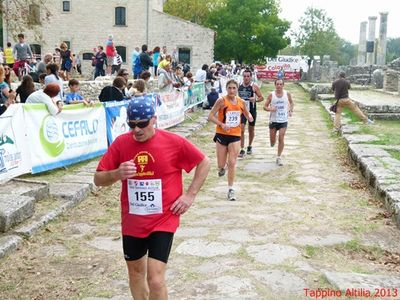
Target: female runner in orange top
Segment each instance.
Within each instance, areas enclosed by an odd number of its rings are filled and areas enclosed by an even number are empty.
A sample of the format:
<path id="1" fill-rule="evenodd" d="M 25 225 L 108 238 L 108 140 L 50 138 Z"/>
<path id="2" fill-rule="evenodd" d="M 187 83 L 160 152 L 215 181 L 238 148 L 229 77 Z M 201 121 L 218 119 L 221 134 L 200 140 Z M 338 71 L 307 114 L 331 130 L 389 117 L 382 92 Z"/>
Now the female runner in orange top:
<path id="1" fill-rule="evenodd" d="M 209 114 L 208 120 L 216 124 L 216 133 L 214 139 L 216 143 L 217 162 L 219 171 L 218 174 L 220 177 L 224 175 L 226 164 L 228 169 L 228 200 L 232 201 L 236 200 L 235 193 L 233 187 L 237 159 L 240 148 L 241 130 L 241 113 L 247 118 L 249 122 L 253 122 L 253 117 L 247 109 L 244 100 L 238 97 L 237 95 L 239 84 L 234 80 L 229 80 L 226 85 L 227 95 L 217 100 Z"/>

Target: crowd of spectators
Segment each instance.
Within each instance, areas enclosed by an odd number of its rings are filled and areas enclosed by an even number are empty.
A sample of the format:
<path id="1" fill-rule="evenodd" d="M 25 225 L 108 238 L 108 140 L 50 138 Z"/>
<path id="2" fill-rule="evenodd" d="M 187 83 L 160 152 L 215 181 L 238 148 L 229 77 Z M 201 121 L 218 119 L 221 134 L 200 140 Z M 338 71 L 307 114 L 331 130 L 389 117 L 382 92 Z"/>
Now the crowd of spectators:
<path id="1" fill-rule="evenodd" d="M 9 41 L 4 51 L 0 53 L 0 57 L 3 61 L 0 71 L 0 112 L 2 113 L 12 104 L 16 102 L 27 103 L 45 103 L 52 114 L 61 112 L 64 104 L 70 104 L 83 103 L 88 106 L 96 100 L 103 101 L 117 101 L 129 99 L 136 96 L 145 94 L 148 89 L 148 83 L 150 79 L 156 80 L 159 92 L 170 92 L 176 89 L 186 89 L 191 97 L 193 82 L 204 82 L 207 99 L 203 107 L 210 108 L 218 97 L 220 91 L 215 86 L 222 76 L 229 78 L 235 74 L 239 74 L 244 67 L 240 65 L 224 65 L 218 62 L 210 65 L 205 64 L 193 74 L 190 65 L 179 61 L 179 55 L 175 48 L 170 54 L 166 46 L 157 46 L 150 50 L 146 44 L 135 48 L 131 55 L 131 70 L 122 67 L 123 61 L 114 44 L 113 36 L 109 35 L 105 42 L 105 48 L 101 45 L 93 49 L 92 63 L 93 69 L 93 79 L 102 76 L 112 76 L 112 84 L 103 88 L 97 99 L 85 99 L 80 93 L 80 84 L 76 77 L 82 75 L 81 64 L 78 56 L 73 53 L 65 42 L 56 47 L 54 53 L 47 53 L 43 55 L 41 60 L 37 60 L 23 34 L 18 34 L 18 43 L 13 46 Z M 21 83 L 15 92 L 11 90 L 11 82 L 16 82 L 18 78 Z M 64 94 L 63 87 L 65 81 L 68 82 L 69 92 Z M 50 107 L 49 96 L 54 105 Z M 136 79 L 134 83 L 128 81 L 132 78 Z M 51 89 L 45 89 L 50 85 Z M 25 69 L 28 64 L 29 68 Z"/>

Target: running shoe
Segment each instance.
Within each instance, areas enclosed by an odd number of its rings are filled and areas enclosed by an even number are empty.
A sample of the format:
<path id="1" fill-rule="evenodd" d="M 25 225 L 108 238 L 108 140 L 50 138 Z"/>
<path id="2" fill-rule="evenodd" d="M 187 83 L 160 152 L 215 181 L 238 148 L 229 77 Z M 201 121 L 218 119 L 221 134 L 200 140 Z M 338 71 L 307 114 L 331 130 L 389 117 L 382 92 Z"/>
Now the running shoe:
<path id="1" fill-rule="evenodd" d="M 224 176 L 226 172 L 225 168 L 221 168 L 218 172 L 218 176 L 220 177 Z"/>
<path id="2" fill-rule="evenodd" d="M 283 166 L 282 158 L 280 157 L 279 156 L 276 160 L 276 164 L 279 166 Z"/>
<path id="3" fill-rule="evenodd" d="M 235 193 L 233 189 L 229 189 L 227 197 L 229 201 L 234 201 L 236 200 Z"/>
<path id="4" fill-rule="evenodd" d="M 252 146 L 248 146 L 247 149 L 247 155 L 252 155 L 253 151 L 252 153 Z"/>
<path id="5" fill-rule="evenodd" d="M 368 125 L 370 125 L 374 124 L 374 121 L 370 119 L 368 119 L 367 122 Z"/>
<path id="6" fill-rule="evenodd" d="M 243 149 L 241 150 L 240 151 L 240 152 L 238 156 L 240 158 L 244 158 L 246 154 L 245 150 Z"/>

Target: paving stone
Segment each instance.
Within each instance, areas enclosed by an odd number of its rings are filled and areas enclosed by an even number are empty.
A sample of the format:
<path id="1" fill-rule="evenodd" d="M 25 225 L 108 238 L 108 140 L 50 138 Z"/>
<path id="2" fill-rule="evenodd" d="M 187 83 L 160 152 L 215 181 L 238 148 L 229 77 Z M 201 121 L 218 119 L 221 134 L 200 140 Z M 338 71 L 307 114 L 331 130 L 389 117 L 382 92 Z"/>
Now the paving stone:
<path id="1" fill-rule="evenodd" d="M 109 251 L 113 251 L 122 253 L 123 252 L 122 245 L 122 239 L 120 238 L 106 237 L 96 237 L 96 238 L 86 243 L 97 249 L 102 250 Z"/>
<path id="2" fill-rule="evenodd" d="M 132 297 L 127 295 L 122 295 L 118 296 L 113 296 L 112 298 L 96 297 L 90 297 L 82 298 L 82 300 L 132 300 Z"/>
<path id="3" fill-rule="evenodd" d="M 50 195 L 60 199 L 66 200 L 78 203 L 80 202 L 87 197 L 90 191 L 89 185 L 87 184 L 69 183 L 51 183 L 50 186 Z"/>
<path id="4" fill-rule="evenodd" d="M 342 127 L 342 131 L 343 135 L 350 134 L 360 131 L 358 130 L 360 129 L 358 125 L 354 125 L 344 124 Z"/>
<path id="5" fill-rule="evenodd" d="M 22 243 L 23 239 L 20 237 L 16 235 L 8 235 L 4 236 L 1 236 L 0 239 L 0 259 L 4 257 L 16 249 Z"/>
<path id="6" fill-rule="evenodd" d="M 93 179 L 94 178 L 93 174 L 72 174 L 61 177 L 59 182 L 65 184 L 63 183 L 67 183 L 88 184 L 91 189 L 94 184 Z"/>
<path id="7" fill-rule="evenodd" d="M 344 273 L 336 272 L 324 271 L 324 274 L 329 283 L 330 283 L 339 289 L 343 291 L 349 288 L 360 289 L 365 289 L 370 290 L 374 292 L 374 288 L 391 288 L 391 289 L 400 287 L 400 277 L 396 276 L 374 275 L 363 274 L 355 273 Z"/>
<path id="8" fill-rule="evenodd" d="M 228 213 L 232 211 L 234 208 L 235 207 L 226 206 L 222 206 L 220 207 L 214 207 L 200 208 L 193 211 L 193 213 L 199 215 L 204 216 L 208 216 L 212 214 L 224 213 Z"/>
<path id="9" fill-rule="evenodd" d="M 210 241 L 202 239 L 189 239 L 179 244 L 176 249 L 177 253 L 196 256 L 201 257 L 212 257 L 220 255 L 224 255 L 232 253 L 236 253 L 240 249 L 241 245 L 239 244 L 227 242 L 218 242 Z"/>
<path id="10" fill-rule="evenodd" d="M 270 288 L 275 292 L 279 294 L 285 291 L 285 293 L 297 294 L 302 293 L 307 284 L 304 280 L 297 276 L 291 273 L 279 270 L 265 270 L 261 271 L 251 271 L 250 273 L 259 281 L 264 285 L 268 286 Z"/>
<path id="11" fill-rule="evenodd" d="M 59 245 L 54 245 L 44 246 L 41 250 L 40 252 L 43 257 L 62 257 L 68 255 L 68 250 L 64 245 L 58 244 Z"/>
<path id="12" fill-rule="evenodd" d="M 209 279 L 195 286 L 194 289 L 203 297 L 200 299 L 228 299 L 232 300 L 247 299 L 254 299 L 257 295 L 253 286 L 250 279 L 227 275 L 216 278 Z"/>
<path id="13" fill-rule="evenodd" d="M 207 228 L 198 227 L 194 228 L 190 228 L 180 227 L 177 231 L 175 235 L 175 237 L 204 237 L 208 235 L 211 229 Z"/>
<path id="14" fill-rule="evenodd" d="M 285 203 L 293 201 L 293 198 L 292 198 L 288 196 L 283 195 L 271 194 L 272 195 L 267 195 L 263 196 L 263 201 L 267 202 L 268 203 Z"/>
<path id="15" fill-rule="evenodd" d="M 269 265 L 272 265 L 284 263 L 286 261 L 301 255 L 300 251 L 295 247 L 277 244 L 266 244 L 260 245 L 250 246 L 246 248 L 248 255 L 252 257 L 259 262 Z"/>
<path id="16" fill-rule="evenodd" d="M 15 233 L 20 235 L 26 238 L 29 238 L 35 233 L 45 226 L 45 225 L 76 205 L 76 203 L 69 201 L 60 202 L 60 206 L 46 213 L 45 215 L 36 217 L 35 219 L 29 221 L 28 224 L 18 227 L 14 231 Z"/>
<path id="17" fill-rule="evenodd" d="M 215 276 L 222 274 L 228 271 L 230 272 L 234 270 L 237 270 L 238 266 L 238 262 L 234 259 L 224 258 L 222 258 L 217 261 L 212 260 L 208 260 L 203 263 L 199 265 L 194 266 L 194 269 L 199 272 L 205 274 L 212 274 Z"/>
<path id="18" fill-rule="evenodd" d="M 94 230 L 94 226 L 84 223 L 75 223 L 77 224 L 73 224 L 65 230 L 67 234 L 75 236 L 72 238 L 76 238 L 90 233 Z"/>
<path id="19" fill-rule="evenodd" d="M 29 196 L 13 195 L 0 195 L 0 232 L 5 232 L 14 226 L 20 223 L 30 217 L 34 214 L 34 209 L 35 199 Z"/>
<path id="20" fill-rule="evenodd" d="M 239 229 L 227 230 L 225 229 L 221 234 L 219 238 L 223 240 L 226 240 L 238 242 L 249 242 L 253 240 L 254 240 L 254 236 L 250 235 L 248 230 L 244 229 Z"/>
<path id="21" fill-rule="evenodd" d="M 22 179 L 14 179 L 7 182 L 8 183 L 0 186 L 0 194 L 5 194 L 18 195 L 29 196 L 34 197 L 35 201 L 40 201 L 40 200 L 48 198 L 49 194 L 49 188 L 47 183 L 32 180 Z"/>
<path id="22" fill-rule="evenodd" d="M 349 144 L 349 147 L 350 151 L 354 151 L 359 157 L 389 157 L 391 156 L 388 152 L 381 148 L 380 147 L 362 144 Z"/>
<path id="23" fill-rule="evenodd" d="M 377 141 L 379 140 L 379 138 L 373 135 L 362 135 L 352 134 L 354 135 L 350 135 L 346 136 L 346 140 L 350 143 L 361 143 Z"/>
<path id="24" fill-rule="evenodd" d="M 341 234 L 330 234 L 325 236 L 307 235 L 301 236 L 303 235 L 297 235 L 294 237 L 292 237 L 292 241 L 297 245 L 305 246 L 308 245 L 317 247 L 326 246 L 331 246 L 345 243 L 353 239 L 352 237 L 347 235 Z"/>
<path id="25" fill-rule="evenodd" d="M 279 168 L 275 162 L 275 161 L 268 162 L 266 161 L 262 161 L 258 162 L 252 162 L 245 164 L 244 169 L 246 171 L 252 173 L 262 174 L 267 173 L 274 171 Z"/>
<path id="26" fill-rule="evenodd" d="M 310 273 L 319 272 L 315 269 L 309 264 L 303 261 L 297 261 L 292 264 L 300 271 L 306 272 L 308 273 Z"/>

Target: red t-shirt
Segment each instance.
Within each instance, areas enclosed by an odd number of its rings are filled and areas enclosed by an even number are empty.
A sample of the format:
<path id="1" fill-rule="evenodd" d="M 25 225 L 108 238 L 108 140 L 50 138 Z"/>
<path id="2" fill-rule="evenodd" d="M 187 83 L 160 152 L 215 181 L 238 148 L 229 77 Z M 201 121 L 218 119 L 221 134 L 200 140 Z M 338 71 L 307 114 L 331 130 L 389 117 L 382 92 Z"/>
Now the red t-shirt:
<path id="1" fill-rule="evenodd" d="M 133 160 L 137 168 L 137 172 L 134 177 L 122 181 L 121 200 L 121 214 L 122 234 L 142 238 L 156 231 L 175 232 L 179 224 L 179 216 L 171 213 L 170 207 L 183 192 L 182 170 L 189 172 L 203 160 L 205 156 L 202 152 L 186 139 L 168 131 L 156 129 L 154 136 L 144 142 L 136 142 L 131 132 L 119 136 L 111 145 L 98 164 L 97 171 L 116 170 L 122 162 Z M 155 205 L 156 213 L 147 210 L 152 209 L 153 203 L 163 203 L 159 206 Z M 147 205 L 148 209 L 142 208 Z M 137 210 L 136 212 L 129 210 Z"/>

